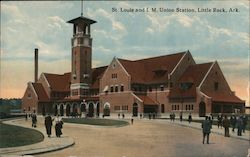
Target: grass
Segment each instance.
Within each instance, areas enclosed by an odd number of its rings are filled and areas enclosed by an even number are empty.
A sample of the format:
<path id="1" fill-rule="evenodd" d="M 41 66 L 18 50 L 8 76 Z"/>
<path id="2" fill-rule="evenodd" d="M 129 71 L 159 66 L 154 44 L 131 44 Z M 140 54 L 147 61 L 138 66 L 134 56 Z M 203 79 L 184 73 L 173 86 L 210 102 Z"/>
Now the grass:
<path id="1" fill-rule="evenodd" d="M 90 118 L 92 119 L 78 118 L 66 118 L 62 120 L 67 123 L 87 124 L 88 125 L 106 126 L 119 126 L 128 125 L 129 123 L 125 121 L 118 120 L 102 119 L 98 119 Z"/>
<path id="2" fill-rule="evenodd" d="M 3 148 L 21 146 L 28 145 L 36 143 L 43 141 L 44 137 L 43 134 L 38 131 L 31 129 L 21 127 L 17 126 L 0 123 L 0 148 Z"/>

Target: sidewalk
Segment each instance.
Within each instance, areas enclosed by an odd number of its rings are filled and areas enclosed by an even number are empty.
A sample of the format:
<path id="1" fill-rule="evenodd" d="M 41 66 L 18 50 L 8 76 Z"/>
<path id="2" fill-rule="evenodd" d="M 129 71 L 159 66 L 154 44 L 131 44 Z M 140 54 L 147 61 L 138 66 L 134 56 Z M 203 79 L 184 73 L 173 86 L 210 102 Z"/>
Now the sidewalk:
<path id="1" fill-rule="evenodd" d="M 192 121 L 189 125 L 188 121 L 182 121 L 181 123 L 179 119 L 178 119 L 173 122 L 172 122 L 169 120 L 163 120 L 157 119 L 156 121 L 162 122 L 166 122 L 170 123 L 174 125 L 179 125 L 184 127 L 188 127 L 200 130 L 202 129 L 201 127 L 201 123 L 193 122 Z M 246 130 L 245 129 L 245 133 L 242 133 L 242 136 L 237 136 L 237 127 L 234 132 L 232 132 L 232 128 L 228 129 L 230 130 L 230 138 L 235 138 L 243 140 L 250 141 L 250 131 Z M 218 126 L 217 125 L 213 125 L 211 131 L 213 133 L 224 136 L 224 128 L 218 128 Z M 151 120 L 154 121 L 156 120 Z"/>
<path id="2" fill-rule="evenodd" d="M 71 146 L 74 145 L 74 140 L 66 135 L 64 135 L 60 138 L 55 137 L 55 135 L 50 138 L 48 138 L 46 134 L 45 128 L 42 124 L 39 124 L 37 128 L 34 128 L 37 130 L 43 133 L 44 135 L 44 140 L 41 142 L 34 144 L 24 146 L 14 147 L 4 148 L 0 148 L 0 157 L 10 157 L 27 155 L 31 155 L 49 152 L 63 149 Z M 2 123 L 19 126 L 30 128 L 31 128 L 29 124 L 31 124 L 30 121 L 26 122 L 25 123 L 24 119 L 18 119 L 14 120 L 11 120 L 5 121 Z"/>

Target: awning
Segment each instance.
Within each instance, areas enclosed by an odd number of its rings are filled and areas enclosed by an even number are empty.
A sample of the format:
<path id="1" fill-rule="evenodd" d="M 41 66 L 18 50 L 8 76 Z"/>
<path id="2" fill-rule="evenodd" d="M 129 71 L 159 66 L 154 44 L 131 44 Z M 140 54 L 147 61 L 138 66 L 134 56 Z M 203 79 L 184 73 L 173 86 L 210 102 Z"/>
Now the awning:
<path id="1" fill-rule="evenodd" d="M 108 86 L 105 86 L 103 90 L 103 92 L 107 92 L 108 90 Z"/>

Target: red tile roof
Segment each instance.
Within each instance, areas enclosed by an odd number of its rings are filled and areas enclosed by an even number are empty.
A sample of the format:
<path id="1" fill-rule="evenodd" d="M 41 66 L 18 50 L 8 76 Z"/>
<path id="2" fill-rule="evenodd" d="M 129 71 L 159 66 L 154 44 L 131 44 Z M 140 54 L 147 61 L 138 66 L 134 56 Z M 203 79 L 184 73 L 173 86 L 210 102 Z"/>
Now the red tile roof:
<path id="1" fill-rule="evenodd" d="M 238 97 L 232 93 L 226 93 L 210 92 L 204 92 L 207 96 L 212 97 L 212 101 L 214 102 L 231 103 L 237 103 L 241 104 L 246 102 L 242 100 Z"/>
<path id="2" fill-rule="evenodd" d="M 104 67 L 93 68 L 92 71 L 92 84 L 91 88 L 94 89 L 99 89 L 99 85 L 100 79 L 107 68 L 109 66 L 102 66 Z"/>
<path id="3" fill-rule="evenodd" d="M 154 100 L 147 96 L 141 95 L 137 95 L 137 97 L 138 97 L 142 100 L 144 105 L 151 105 L 160 104 L 158 102 Z"/>
<path id="4" fill-rule="evenodd" d="M 209 69 L 212 65 L 213 64 L 211 61 L 210 63 L 198 64 L 194 65 L 190 65 L 180 78 L 178 82 L 181 83 L 192 83 L 192 85 L 190 89 L 183 91 L 185 90 L 181 90 L 179 86 L 177 87 L 173 87 L 170 91 L 170 97 L 196 97 L 196 86 L 197 88 L 200 84 L 202 80 L 203 80 Z"/>
<path id="5" fill-rule="evenodd" d="M 182 53 L 178 53 L 169 55 L 161 56 L 133 61 L 121 59 L 118 59 L 119 61 L 130 75 L 132 79 L 132 83 L 160 83 L 166 81 L 168 78 L 168 73 L 171 73 L 175 67 L 181 59 L 186 52 L 180 52 Z"/>
<path id="6" fill-rule="evenodd" d="M 33 88 L 34 88 L 36 93 L 38 97 L 38 100 L 41 101 L 49 101 L 49 98 L 44 89 L 41 83 L 32 83 Z"/>
<path id="7" fill-rule="evenodd" d="M 62 75 L 57 74 L 53 74 L 45 73 L 44 74 L 50 86 L 52 91 L 61 92 L 69 92 L 70 90 L 71 73 L 66 73 Z"/>

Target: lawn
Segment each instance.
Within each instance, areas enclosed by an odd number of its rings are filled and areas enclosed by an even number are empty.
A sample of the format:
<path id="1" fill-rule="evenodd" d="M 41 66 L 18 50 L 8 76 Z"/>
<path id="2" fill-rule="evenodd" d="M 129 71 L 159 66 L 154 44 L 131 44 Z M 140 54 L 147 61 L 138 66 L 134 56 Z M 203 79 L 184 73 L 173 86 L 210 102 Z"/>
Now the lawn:
<path id="1" fill-rule="evenodd" d="M 84 124 L 91 125 L 106 126 L 122 126 L 130 124 L 126 121 L 118 120 L 104 119 L 88 118 L 89 119 L 83 118 L 64 118 L 63 121 L 67 123 L 71 123 Z"/>
<path id="2" fill-rule="evenodd" d="M 0 123 L 0 148 L 4 148 L 11 147 L 22 146 L 37 143 L 43 141 L 44 137 L 43 134 L 38 131 L 31 129 L 21 127 L 17 126 Z"/>

